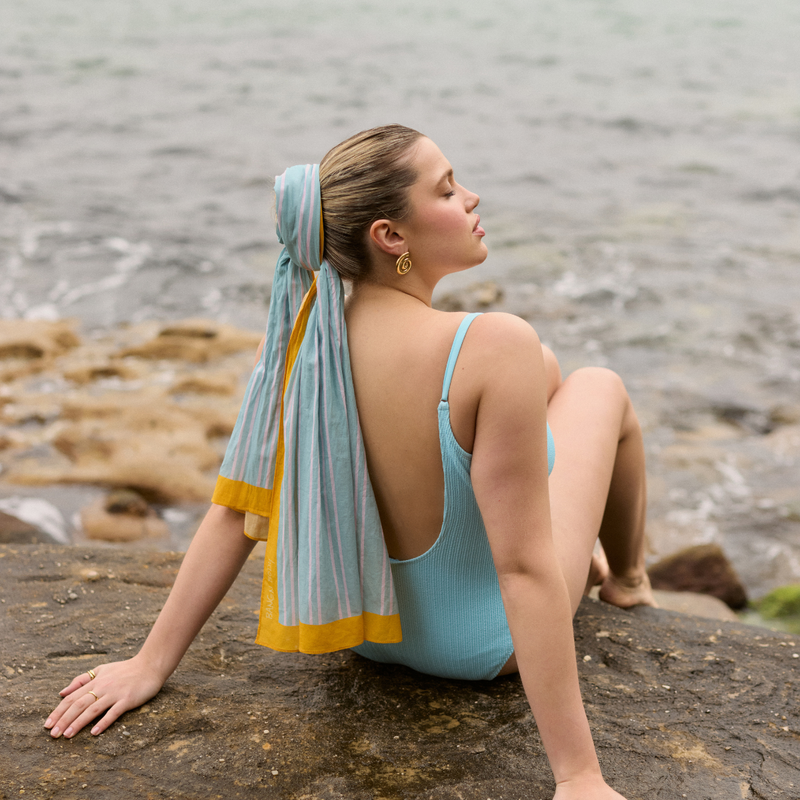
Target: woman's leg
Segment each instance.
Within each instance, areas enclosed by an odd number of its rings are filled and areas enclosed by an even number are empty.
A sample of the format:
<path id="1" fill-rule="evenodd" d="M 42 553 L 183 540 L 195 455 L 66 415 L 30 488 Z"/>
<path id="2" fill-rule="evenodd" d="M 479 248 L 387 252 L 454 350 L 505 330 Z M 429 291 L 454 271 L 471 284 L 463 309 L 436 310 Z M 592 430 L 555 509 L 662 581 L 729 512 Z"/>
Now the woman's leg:
<path id="1" fill-rule="evenodd" d="M 602 578 L 601 598 L 621 607 L 654 603 L 644 565 L 644 529 L 646 506 L 645 463 L 641 430 L 630 400 L 620 378 L 612 371 L 596 368 L 577 370 L 557 388 L 548 405 L 548 417 L 556 447 L 556 462 L 549 481 L 553 538 L 567 584 L 574 614 L 586 587 L 591 565 L 601 572 L 593 577 Z M 599 533 L 610 571 L 603 579 L 602 565 L 592 562 L 592 553 Z"/>

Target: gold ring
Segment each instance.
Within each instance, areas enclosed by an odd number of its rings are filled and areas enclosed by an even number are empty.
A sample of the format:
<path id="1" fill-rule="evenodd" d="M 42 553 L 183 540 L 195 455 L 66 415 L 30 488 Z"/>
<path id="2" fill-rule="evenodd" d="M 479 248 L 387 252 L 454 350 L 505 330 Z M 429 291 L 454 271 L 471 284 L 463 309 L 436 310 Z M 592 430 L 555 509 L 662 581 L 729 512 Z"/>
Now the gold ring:
<path id="1" fill-rule="evenodd" d="M 95 700 L 99 701 L 99 698 L 93 691 L 89 690 L 88 693 L 92 694 L 95 698 Z"/>
<path id="2" fill-rule="evenodd" d="M 90 670 L 87 670 L 87 674 L 89 675 L 91 680 L 93 680 L 96 678 L 96 674 L 92 669 L 88 669 Z"/>

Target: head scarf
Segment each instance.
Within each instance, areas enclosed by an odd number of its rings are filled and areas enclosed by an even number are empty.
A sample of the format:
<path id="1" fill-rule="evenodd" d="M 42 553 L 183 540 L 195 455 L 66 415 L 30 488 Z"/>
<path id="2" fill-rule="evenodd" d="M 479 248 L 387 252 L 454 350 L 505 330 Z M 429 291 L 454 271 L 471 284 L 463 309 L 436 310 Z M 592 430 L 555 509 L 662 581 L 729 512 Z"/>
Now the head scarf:
<path id="1" fill-rule="evenodd" d="M 218 479 L 213 501 L 245 513 L 245 532 L 249 537 L 268 540 L 257 642 L 277 650 L 322 653 L 356 646 L 365 640 L 385 643 L 401 641 L 399 614 L 376 502 L 369 479 L 355 400 L 344 319 L 344 288 L 338 273 L 321 257 L 323 237 L 318 165 L 293 166 L 276 179 L 277 234 L 284 247 L 275 269 L 264 350 L 251 376 Z"/>

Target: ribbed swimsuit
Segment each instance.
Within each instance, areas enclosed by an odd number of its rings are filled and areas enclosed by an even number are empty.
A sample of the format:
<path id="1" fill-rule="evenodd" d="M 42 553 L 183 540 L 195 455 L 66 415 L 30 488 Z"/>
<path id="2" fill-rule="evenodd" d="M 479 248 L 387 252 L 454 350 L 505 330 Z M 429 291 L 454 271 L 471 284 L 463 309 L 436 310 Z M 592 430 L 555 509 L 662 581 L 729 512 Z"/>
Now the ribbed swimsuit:
<path id="1" fill-rule="evenodd" d="M 423 673 L 448 678 L 475 680 L 495 678 L 514 651 L 503 604 L 498 579 L 485 528 L 472 487 L 470 473 L 472 455 L 461 448 L 452 432 L 448 399 L 450 385 L 462 343 L 469 327 L 478 314 L 469 314 L 462 322 L 456 334 L 446 366 L 441 400 L 438 407 L 439 434 L 444 476 L 444 508 L 442 528 L 434 544 L 423 555 L 407 560 L 391 559 L 391 568 L 400 612 L 403 640 L 395 644 L 364 643 L 352 649 L 363 656 L 377 662 L 402 664 Z M 552 470 L 555 455 L 552 434 L 547 425 L 548 471 Z"/>

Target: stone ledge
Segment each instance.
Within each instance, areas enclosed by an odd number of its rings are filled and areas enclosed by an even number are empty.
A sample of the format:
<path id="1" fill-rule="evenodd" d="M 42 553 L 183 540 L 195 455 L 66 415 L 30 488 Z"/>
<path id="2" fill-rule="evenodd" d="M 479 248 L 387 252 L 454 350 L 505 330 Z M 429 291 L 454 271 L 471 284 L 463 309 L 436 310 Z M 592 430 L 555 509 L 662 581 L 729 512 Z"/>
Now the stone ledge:
<path id="1" fill-rule="evenodd" d="M 136 652 L 164 601 L 181 559 L 181 554 L 40 545 L 0 546 L 4 704 L 0 754 L 0 798 L 187 798 L 277 798 L 289 800 L 512 800 L 551 797 L 553 779 L 517 676 L 488 683 L 447 681 L 421 676 L 405 668 L 375 665 L 349 652 L 316 657 L 275 653 L 253 644 L 261 565 L 251 561 L 161 693 L 143 708 L 129 713 L 98 739 L 83 731 L 72 740 L 52 740 L 41 726 L 57 699 L 57 691 L 81 670 Z M 685 797 L 700 800 L 800 797 L 800 721 L 798 687 L 800 640 L 745 625 L 643 608 L 627 612 L 586 599 L 574 621 L 582 688 L 599 755 L 609 781 L 630 800 Z"/>

